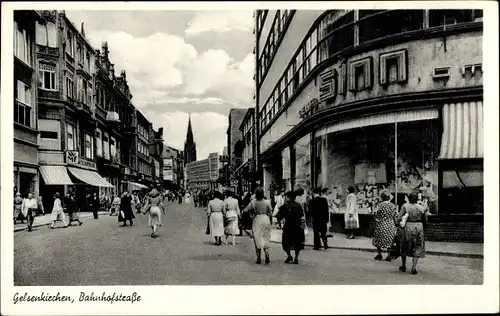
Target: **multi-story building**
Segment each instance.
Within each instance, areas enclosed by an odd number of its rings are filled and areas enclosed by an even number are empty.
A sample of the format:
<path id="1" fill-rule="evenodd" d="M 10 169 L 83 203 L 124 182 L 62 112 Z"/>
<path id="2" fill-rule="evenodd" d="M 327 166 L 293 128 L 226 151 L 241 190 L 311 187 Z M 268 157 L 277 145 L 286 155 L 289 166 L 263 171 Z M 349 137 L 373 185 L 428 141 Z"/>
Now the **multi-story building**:
<path id="1" fill-rule="evenodd" d="M 211 182 L 210 177 L 210 173 L 209 158 L 192 162 L 186 164 L 186 172 L 187 190 L 193 190 L 210 189 Z"/>
<path id="2" fill-rule="evenodd" d="M 230 180 L 235 184 L 237 180 L 234 171 L 240 166 L 242 162 L 242 156 L 243 146 L 242 137 L 241 133 L 239 129 L 241 123 L 248 109 L 235 108 L 230 110 L 228 117 L 227 141 L 228 153 L 228 158 L 229 172 Z"/>
<path id="3" fill-rule="evenodd" d="M 123 70 L 118 78 L 115 74 L 114 64 L 109 60 L 109 50 L 107 42 L 104 42 L 101 51 L 96 51 L 94 81 L 95 79 L 95 116 L 97 124 L 95 135 L 95 153 L 98 171 L 115 187 L 111 188 L 101 188 L 101 192 L 116 194 L 127 190 L 127 185 L 124 180 L 127 169 L 135 170 L 135 155 L 129 156 L 130 146 L 130 138 L 125 133 L 127 126 L 131 126 L 133 122 L 133 116 L 134 109 L 131 103 L 132 95 L 128 86 L 125 70 Z"/>
<path id="4" fill-rule="evenodd" d="M 151 133 L 150 130 L 153 128 L 151 123 L 147 119 L 140 111 L 136 109 L 137 123 L 137 164 L 138 180 L 140 183 L 149 187 L 153 184 L 153 179 L 154 167 L 152 159 L 150 155 L 150 145 L 151 141 L 150 137 Z"/>
<path id="5" fill-rule="evenodd" d="M 384 188 L 391 191 L 398 205 L 404 204 L 405 194 L 416 191 L 422 192 L 423 200 L 436 215 L 430 217 L 427 237 L 432 240 L 454 239 L 482 240 L 483 186 L 483 138 L 482 101 L 483 97 L 482 56 L 482 10 L 338 10 L 320 11 L 258 10 L 256 14 L 256 97 L 258 161 L 266 194 L 276 185 L 289 189 L 299 186 L 307 190 L 313 187 L 329 188 L 338 201 L 344 201 L 348 186 L 356 187 L 362 232 L 367 233 L 371 216 L 370 211 L 377 202 L 378 192 Z M 342 213 L 345 206 L 340 202 L 337 209 Z M 337 223 L 343 222 L 339 213 Z"/>
<path id="6" fill-rule="evenodd" d="M 154 170 L 153 177 L 153 182 L 158 186 L 162 186 L 163 182 L 163 154 L 164 150 L 163 137 L 163 128 L 160 128 L 156 131 L 151 128 L 150 139 L 151 140 L 150 147 L 150 153 L 153 163 Z"/>
<path id="7" fill-rule="evenodd" d="M 255 155 L 256 150 L 255 149 L 256 142 L 255 137 L 255 108 L 249 108 L 240 125 L 239 129 L 242 134 L 242 164 L 235 170 L 236 177 L 241 181 L 239 188 L 242 192 L 251 192 L 255 189 L 258 176 L 256 172 Z"/>
<path id="8" fill-rule="evenodd" d="M 38 167 L 38 111 L 37 88 L 38 84 L 37 75 L 36 44 L 35 40 L 37 23 L 45 23 L 39 13 L 33 10 L 16 10 L 14 13 L 14 191 L 21 193 L 24 197 L 30 192 L 38 195 L 39 186 Z"/>
<path id="9" fill-rule="evenodd" d="M 165 189 L 172 190 L 178 190 L 181 186 L 181 179 L 183 179 L 183 161 L 182 152 L 175 148 L 168 146 L 164 146 L 162 158 L 163 158 L 163 185 Z"/>
<path id="10" fill-rule="evenodd" d="M 219 177 L 219 165 L 220 167 L 219 158 L 219 153 L 210 153 L 208 157 L 209 163 L 210 184 L 210 190 L 214 190 L 218 187 L 217 182 L 217 181 Z"/>
<path id="11" fill-rule="evenodd" d="M 40 195 L 52 197 L 56 191 L 62 194 L 73 184 L 79 184 L 74 187 L 77 200 L 80 205 L 85 205 L 85 196 L 99 187 L 114 187 L 97 172 L 95 157 L 95 141 L 96 125 L 93 76 L 95 52 L 85 36 L 83 25 L 79 31 L 67 17 L 64 12 L 50 11 L 41 11 L 46 22 L 37 24 L 37 61 L 39 79 L 38 96 L 38 126 L 40 131 L 39 140 L 39 160 L 41 177 L 40 186 Z M 50 198 L 45 198 L 46 208 L 50 208 Z"/>

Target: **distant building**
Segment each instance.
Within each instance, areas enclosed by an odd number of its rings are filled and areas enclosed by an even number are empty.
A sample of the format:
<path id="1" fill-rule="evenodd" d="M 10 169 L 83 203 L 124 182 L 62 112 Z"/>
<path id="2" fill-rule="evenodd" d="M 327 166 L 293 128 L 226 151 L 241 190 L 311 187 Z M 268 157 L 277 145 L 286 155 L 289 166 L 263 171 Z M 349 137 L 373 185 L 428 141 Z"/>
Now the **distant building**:
<path id="1" fill-rule="evenodd" d="M 235 170 L 236 178 L 242 180 L 238 188 L 243 192 L 251 192 L 255 189 L 258 178 L 256 171 L 255 154 L 256 156 L 255 117 L 255 108 L 249 108 L 242 121 L 239 128 L 242 135 L 243 148 L 242 151 L 242 164 Z"/>
<path id="2" fill-rule="evenodd" d="M 163 184 L 164 188 L 171 190 L 176 190 L 183 186 L 182 185 L 181 181 L 184 177 L 183 173 L 184 171 L 183 165 L 182 152 L 175 148 L 168 146 L 164 146 L 162 158 L 163 158 Z"/>
<path id="3" fill-rule="evenodd" d="M 201 160 L 187 163 L 186 166 L 187 185 L 187 189 L 190 190 L 211 189 L 210 169 L 209 158 Z"/>
<path id="4" fill-rule="evenodd" d="M 231 109 L 228 118 L 229 122 L 227 132 L 227 138 L 229 173 L 230 178 L 234 180 L 234 172 L 241 164 L 242 148 L 242 136 L 241 132 L 239 128 L 244 117 L 247 112 L 247 109 Z"/>

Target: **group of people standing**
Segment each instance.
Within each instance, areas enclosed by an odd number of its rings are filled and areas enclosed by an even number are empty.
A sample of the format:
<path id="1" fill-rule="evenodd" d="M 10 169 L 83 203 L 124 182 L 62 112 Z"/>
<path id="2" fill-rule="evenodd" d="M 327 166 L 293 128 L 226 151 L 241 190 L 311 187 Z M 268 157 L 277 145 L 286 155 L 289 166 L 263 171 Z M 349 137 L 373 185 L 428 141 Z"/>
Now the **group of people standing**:
<path id="1" fill-rule="evenodd" d="M 45 213 L 41 196 L 37 200 L 32 193 L 28 193 L 25 199 L 22 197 L 21 193 L 17 192 L 14 198 L 13 209 L 13 218 L 14 222 L 19 221 L 23 222 L 26 221 L 26 229 L 31 232 L 34 221 L 35 216 L 40 215 L 44 215 Z"/>

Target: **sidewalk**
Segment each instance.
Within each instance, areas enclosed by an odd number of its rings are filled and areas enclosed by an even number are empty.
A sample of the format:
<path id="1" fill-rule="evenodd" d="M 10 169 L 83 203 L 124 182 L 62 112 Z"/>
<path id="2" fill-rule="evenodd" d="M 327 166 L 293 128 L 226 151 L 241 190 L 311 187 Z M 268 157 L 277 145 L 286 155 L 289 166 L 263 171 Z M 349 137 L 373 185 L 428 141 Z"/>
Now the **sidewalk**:
<path id="1" fill-rule="evenodd" d="M 483 243 L 470 243 L 448 242 L 439 242 L 425 241 L 426 250 L 426 254 L 430 255 L 458 257 L 483 259 Z M 355 250 L 359 251 L 376 252 L 376 249 L 373 247 L 371 238 L 357 236 L 356 239 L 346 239 L 345 235 L 338 233 L 333 233 L 333 237 L 328 239 L 329 248 L 336 249 Z M 271 242 L 277 243 L 281 243 L 282 231 L 275 228 L 273 228 L 271 234 Z M 311 228 L 309 228 L 309 234 L 306 236 L 305 247 L 313 247 L 313 232 Z"/>
<path id="2" fill-rule="evenodd" d="M 36 216 L 34 220 L 33 227 L 34 228 L 36 227 L 47 226 L 51 224 L 51 214 L 46 214 L 42 216 Z M 14 232 L 18 232 L 21 231 L 26 230 L 26 221 L 22 224 L 18 222 L 14 225 Z M 79 212 L 78 214 L 80 218 L 92 218 L 93 214 L 90 212 Z M 107 215 L 108 213 L 104 211 L 101 211 L 97 214 L 102 215 Z"/>

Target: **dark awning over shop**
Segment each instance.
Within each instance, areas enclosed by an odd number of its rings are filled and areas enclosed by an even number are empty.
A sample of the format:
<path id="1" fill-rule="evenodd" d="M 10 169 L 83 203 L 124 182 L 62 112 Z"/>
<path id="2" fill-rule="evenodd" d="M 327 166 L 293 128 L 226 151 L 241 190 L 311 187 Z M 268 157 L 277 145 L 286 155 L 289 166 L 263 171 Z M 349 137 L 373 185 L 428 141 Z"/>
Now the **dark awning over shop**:
<path id="1" fill-rule="evenodd" d="M 88 170 L 70 167 L 68 167 L 69 170 L 71 174 L 81 181 L 93 186 L 100 187 L 108 187 L 113 188 L 114 186 L 108 182 L 103 178 L 96 172 Z"/>
<path id="2" fill-rule="evenodd" d="M 483 158 L 483 104 L 481 100 L 477 102 L 467 102 L 461 103 L 445 104 L 443 108 L 443 130 L 440 154 L 439 159 L 453 159 L 476 158 Z"/>
<path id="3" fill-rule="evenodd" d="M 45 185 L 74 185 L 70 178 L 67 172 L 67 168 L 64 166 L 40 166 L 39 170 L 45 182 Z"/>

